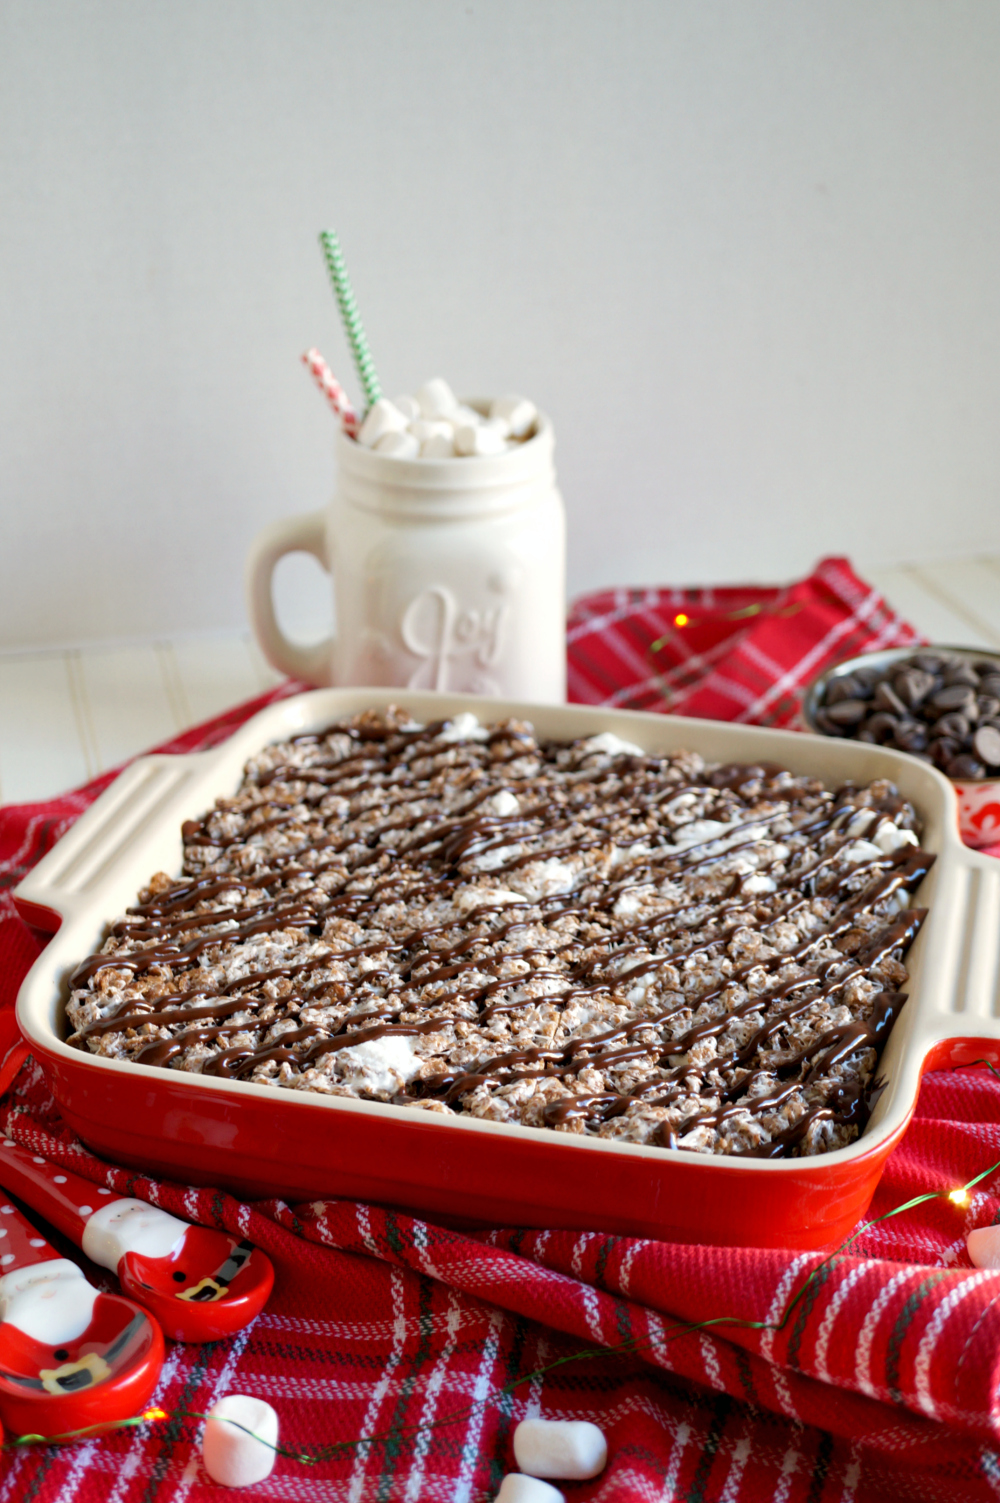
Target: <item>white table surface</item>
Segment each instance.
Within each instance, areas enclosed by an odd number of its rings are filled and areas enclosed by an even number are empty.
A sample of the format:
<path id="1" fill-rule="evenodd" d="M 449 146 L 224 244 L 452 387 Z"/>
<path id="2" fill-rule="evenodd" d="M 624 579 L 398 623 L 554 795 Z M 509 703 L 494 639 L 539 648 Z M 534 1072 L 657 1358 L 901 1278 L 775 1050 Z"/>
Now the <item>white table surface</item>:
<path id="1" fill-rule="evenodd" d="M 0 804 L 43 800 L 82 782 L 190 726 L 263 692 L 281 679 L 263 659 L 248 632 L 0 654 Z M 893 607 L 932 641 L 1000 650 L 1000 555 L 932 565 L 865 572 L 864 577 L 882 591 Z"/>

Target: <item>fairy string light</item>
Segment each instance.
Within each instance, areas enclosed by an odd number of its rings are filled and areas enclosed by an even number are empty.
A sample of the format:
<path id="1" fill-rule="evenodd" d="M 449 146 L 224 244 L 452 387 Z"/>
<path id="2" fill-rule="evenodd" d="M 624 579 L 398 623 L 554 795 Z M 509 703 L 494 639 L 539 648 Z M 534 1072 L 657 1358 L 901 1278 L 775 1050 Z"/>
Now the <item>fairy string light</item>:
<path id="1" fill-rule="evenodd" d="M 784 606 L 770 608 L 759 601 L 722 614 L 714 618 L 729 621 L 748 620 L 761 614 L 784 619 L 797 614 L 803 607 L 801 602 L 792 602 Z M 674 615 L 672 624 L 676 628 L 682 629 L 691 624 L 691 618 L 686 612 L 680 611 Z M 671 633 L 667 632 L 651 643 L 649 649 L 652 653 L 659 652 L 671 639 Z"/>
<path id="2" fill-rule="evenodd" d="M 988 1059 L 981 1058 L 953 1067 L 957 1069 L 968 1068 L 979 1065 L 984 1065 L 997 1080 L 1000 1081 L 1000 1073 Z"/>
<path id="3" fill-rule="evenodd" d="M 970 1200 L 969 1191 L 970 1187 L 962 1186 L 951 1191 L 948 1196 L 949 1200 L 958 1206 L 966 1206 Z M 984 1065 L 996 1079 L 1000 1082 L 1000 1073 L 988 1059 L 980 1058 L 954 1068 L 968 1068 L 980 1065 Z"/>
<path id="4" fill-rule="evenodd" d="M 271 1443 L 234 1419 L 226 1422 L 270 1447 L 275 1454 L 303 1465 L 317 1465 L 350 1455 L 362 1447 L 395 1445 L 466 1420 L 480 1410 L 511 1395 L 515 1390 L 564 1366 L 579 1361 L 641 1354 L 688 1334 L 722 1326 L 746 1330 L 782 1332 L 811 1288 L 859 1238 L 875 1227 L 918 1206 L 939 1199 L 958 1205 L 967 1205 L 971 1190 L 1000 1169 L 1000 1158 L 963 1185 L 950 1189 L 924 1192 L 862 1224 L 812 1270 L 786 1305 L 780 1320 L 766 1321 L 722 1315 L 695 1322 L 675 1322 L 655 1341 L 641 1341 L 631 1338 L 612 1346 L 593 1347 L 571 1352 L 516 1378 L 477 1401 L 429 1423 L 400 1426 L 356 1440 L 343 1440 L 308 1449 L 285 1447 Z M 0 1450 L 7 1451 L 38 1445 L 66 1444 L 150 1423 L 208 1420 L 209 1416 L 202 1412 L 182 1409 L 169 1412 L 161 1408 L 150 1408 L 140 1415 L 110 1424 L 99 1424 L 54 1435 L 27 1434 L 6 1440 Z M 1000 1081 L 1000 1073 L 985 1059 L 969 1063 L 986 1065 Z"/>

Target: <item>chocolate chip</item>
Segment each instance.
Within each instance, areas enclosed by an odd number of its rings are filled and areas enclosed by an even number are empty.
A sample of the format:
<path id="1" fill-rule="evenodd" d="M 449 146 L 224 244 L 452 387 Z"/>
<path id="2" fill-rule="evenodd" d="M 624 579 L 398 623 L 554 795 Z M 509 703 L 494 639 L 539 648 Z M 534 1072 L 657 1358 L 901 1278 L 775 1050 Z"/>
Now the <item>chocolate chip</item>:
<path id="1" fill-rule="evenodd" d="M 930 751 L 934 762 L 943 769 L 962 751 L 961 742 L 949 737 L 944 736 L 937 739 L 932 740 L 930 744 Z"/>
<path id="2" fill-rule="evenodd" d="M 986 751 L 993 757 L 1000 748 L 1000 661 L 994 659 L 971 660 L 956 652 L 924 650 L 914 652 L 883 667 L 861 663 L 827 682 L 824 703 L 814 716 L 817 728 L 826 734 L 892 746 L 936 764 L 950 775 L 965 778 L 984 776 L 987 767 L 1000 768 L 1000 762 L 987 762 Z M 972 737 L 978 728 L 987 732 L 981 747 Z"/>
<path id="3" fill-rule="evenodd" d="M 872 735 L 876 741 L 882 742 L 891 737 L 898 722 L 897 717 L 884 711 L 878 711 L 868 717 L 863 728 Z"/>
<path id="4" fill-rule="evenodd" d="M 871 697 L 871 689 L 858 683 L 852 674 L 832 679 L 828 684 L 825 696 L 825 704 L 827 708 L 846 700 Z"/>
<path id="5" fill-rule="evenodd" d="M 966 685 L 975 689 L 979 686 L 980 676 L 970 663 L 962 663 L 945 670 L 943 677 L 945 686 L 953 686 Z"/>
<path id="6" fill-rule="evenodd" d="M 897 696 L 908 708 L 913 709 L 934 689 L 937 682 L 933 674 L 913 668 L 907 668 L 893 676 L 893 687 Z"/>
<path id="7" fill-rule="evenodd" d="M 963 684 L 947 686 L 936 691 L 929 699 L 929 704 L 941 714 L 956 710 L 968 714 L 969 707 L 975 705 L 975 697 L 970 687 Z"/>
<path id="8" fill-rule="evenodd" d="M 882 682 L 875 689 L 873 699 L 874 705 L 901 718 L 907 718 L 907 706 L 902 702 L 888 682 Z"/>
<path id="9" fill-rule="evenodd" d="M 928 742 L 926 729 L 919 722 L 912 720 L 899 721 L 895 729 L 893 738 L 897 746 L 902 750 L 913 753 L 920 753 L 926 749 Z"/>
<path id="10" fill-rule="evenodd" d="M 884 677 L 884 670 L 879 667 L 858 667 L 852 670 L 851 676 L 858 683 L 869 689 L 873 689 L 876 684 Z"/>
<path id="11" fill-rule="evenodd" d="M 946 769 L 948 776 L 954 779 L 961 779 L 980 778 L 984 776 L 986 769 L 976 758 L 967 754 L 961 754 L 951 760 Z"/>
<path id="12" fill-rule="evenodd" d="M 959 712 L 951 712 L 940 716 L 933 727 L 932 736 L 936 737 L 941 735 L 963 741 L 969 734 L 971 728 L 968 719 Z"/>
<path id="13" fill-rule="evenodd" d="M 991 767 L 1000 767 L 1000 731 L 991 725 L 980 727 L 976 732 L 972 741 L 973 752 L 984 763 Z"/>
<path id="14" fill-rule="evenodd" d="M 829 720 L 840 726 L 847 727 L 858 725 L 865 717 L 868 711 L 868 706 L 865 701 L 855 698 L 843 700 L 826 708 L 826 714 Z"/>

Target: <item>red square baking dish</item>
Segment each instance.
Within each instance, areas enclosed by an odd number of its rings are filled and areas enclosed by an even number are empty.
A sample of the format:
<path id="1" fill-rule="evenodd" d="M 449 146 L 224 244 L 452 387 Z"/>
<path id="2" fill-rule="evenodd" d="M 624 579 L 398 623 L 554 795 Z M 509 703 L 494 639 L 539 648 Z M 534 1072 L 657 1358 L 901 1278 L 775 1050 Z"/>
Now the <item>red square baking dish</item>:
<path id="1" fill-rule="evenodd" d="M 27 977 L 19 995 L 16 1018 L 33 1055 L 44 1064 L 63 1117 L 94 1151 L 154 1175 L 188 1183 L 220 1185 L 247 1199 L 276 1196 L 292 1201 L 334 1196 L 377 1202 L 438 1218 L 482 1223 L 597 1230 L 666 1240 L 809 1249 L 841 1241 L 868 1207 L 884 1163 L 912 1116 L 923 1071 L 1000 1056 L 1000 864 L 963 846 L 957 833 L 955 794 L 947 780 L 928 764 L 884 748 L 805 734 L 585 706 L 546 706 L 425 692 L 359 688 L 317 691 L 275 703 L 209 753 L 147 756 L 128 767 L 13 894 L 23 918 L 56 934 Z M 924 823 L 923 846 L 938 856 L 917 897 L 930 914 L 907 956 L 909 1001 L 893 1027 L 878 1070 L 888 1083 L 861 1138 L 847 1147 L 812 1157 L 770 1160 L 707 1155 L 436 1113 L 145 1066 L 84 1053 L 65 1044 L 64 1010 L 68 977 L 156 870 L 181 873 L 181 824 L 237 790 L 246 761 L 267 744 L 323 728 L 350 715 L 399 702 L 421 723 L 471 711 L 486 723 L 510 716 L 531 720 L 541 736 L 571 739 L 610 731 L 648 751 L 695 750 L 712 763 L 775 762 L 834 786 L 887 776 L 914 805 Z"/>

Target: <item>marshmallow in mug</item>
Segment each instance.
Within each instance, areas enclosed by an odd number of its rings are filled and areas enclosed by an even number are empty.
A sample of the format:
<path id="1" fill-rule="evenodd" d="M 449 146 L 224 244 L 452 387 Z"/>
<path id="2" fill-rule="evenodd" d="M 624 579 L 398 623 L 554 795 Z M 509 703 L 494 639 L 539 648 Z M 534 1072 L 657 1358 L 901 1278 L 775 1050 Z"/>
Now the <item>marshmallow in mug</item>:
<path id="1" fill-rule="evenodd" d="M 370 408 L 358 432 L 356 441 L 378 452 L 404 459 L 423 458 L 476 457 L 501 454 L 532 435 L 538 411 L 532 401 L 514 394 L 493 399 L 487 416 L 458 401 L 447 382 L 437 377 L 421 387 L 415 396 L 405 395 L 392 401 L 382 397 Z"/>

